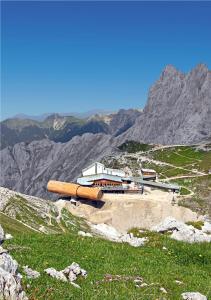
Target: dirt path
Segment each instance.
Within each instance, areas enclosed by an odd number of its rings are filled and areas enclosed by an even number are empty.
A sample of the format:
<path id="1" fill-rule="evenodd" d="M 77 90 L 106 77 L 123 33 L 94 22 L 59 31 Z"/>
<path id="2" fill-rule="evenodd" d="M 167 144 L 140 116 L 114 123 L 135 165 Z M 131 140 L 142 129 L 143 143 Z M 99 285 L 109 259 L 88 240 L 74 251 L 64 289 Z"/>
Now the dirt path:
<path id="1" fill-rule="evenodd" d="M 197 175 L 181 175 L 180 177 L 180 175 L 172 177 L 168 177 L 164 179 L 160 179 L 160 181 L 165 182 L 171 180 L 177 179 L 192 178 L 207 176 L 207 174 L 202 174 L 204 175 L 199 174 Z"/>

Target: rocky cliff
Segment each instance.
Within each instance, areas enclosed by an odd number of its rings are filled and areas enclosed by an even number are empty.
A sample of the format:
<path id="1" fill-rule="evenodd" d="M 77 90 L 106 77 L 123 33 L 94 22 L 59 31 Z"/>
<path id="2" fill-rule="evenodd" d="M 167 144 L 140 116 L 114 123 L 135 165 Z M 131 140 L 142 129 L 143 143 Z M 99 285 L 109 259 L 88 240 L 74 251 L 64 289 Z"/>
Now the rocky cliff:
<path id="1" fill-rule="evenodd" d="M 54 179 L 64 181 L 70 181 L 75 179 L 79 174 L 81 169 L 96 160 L 100 160 L 103 156 L 108 155 L 115 151 L 113 147 L 112 148 L 113 139 L 110 135 L 98 134 L 92 134 L 88 133 L 81 136 L 77 136 L 67 143 L 58 143 L 48 140 L 35 141 L 28 144 L 26 143 L 19 143 L 11 147 L 8 147 L 2 150 L 0 154 L 1 164 L 0 185 L 20 192 L 32 195 L 41 196 L 45 198 L 52 198 L 52 195 L 46 191 L 46 185 L 49 179 Z"/>
<path id="2" fill-rule="evenodd" d="M 124 134 L 119 139 L 120 143 L 124 139 L 142 141 L 146 143 L 173 144 L 188 144 L 197 143 L 203 140 L 210 138 L 211 134 L 211 73 L 205 65 L 199 64 L 198 66 L 188 73 L 184 74 L 171 65 L 167 66 L 162 73 L 160 78 L 150 89 L 147 103 L 140 117 L 138 117 L 134 125 Z"/>

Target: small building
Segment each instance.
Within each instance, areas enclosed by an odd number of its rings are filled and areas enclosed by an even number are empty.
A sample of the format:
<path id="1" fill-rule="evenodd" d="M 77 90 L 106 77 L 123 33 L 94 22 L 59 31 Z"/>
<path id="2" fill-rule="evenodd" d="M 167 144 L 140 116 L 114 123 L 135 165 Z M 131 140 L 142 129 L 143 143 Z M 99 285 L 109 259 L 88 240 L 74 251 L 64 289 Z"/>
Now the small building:
<path id="1" fill-rule="evenodd" d="M 82 175 L 83 177 L 92 175 L 103 174 L 113 175 L 115 176 L 124 177 L 126 175 L 124 171 L 116 169 L 108 168 L 106 168 L 104 164 L 98 162 L 94 162 L 89 166 L 88 167 L 83 169 L 82 171 Z"/>
<path id="2" fill-rule="evenodd" d="M 151 169 L 147 169 L 143 168 L 141 169 L 142 177 L 146 180 L 156 180 L 157 175 L 155 170 Z"/>
<path id="3" fill-rule="evenodd" d="M 96 174 L 83 177 L 77 179 L 77 183 L 83 185 L 90 186 L 88 185 L 97 186 L 121 186 L 122 184 L 122 179 L 120 176 L 107 174 L 102 174 L 102 173 L 100 174 Z"/>

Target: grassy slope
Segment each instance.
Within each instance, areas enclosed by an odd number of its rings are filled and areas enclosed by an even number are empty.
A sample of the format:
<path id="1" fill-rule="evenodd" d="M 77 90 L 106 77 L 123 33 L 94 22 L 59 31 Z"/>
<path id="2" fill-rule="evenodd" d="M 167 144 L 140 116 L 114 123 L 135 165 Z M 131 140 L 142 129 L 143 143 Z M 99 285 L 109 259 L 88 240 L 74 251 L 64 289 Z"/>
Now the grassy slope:
<path id="1" fill-rule="evenodd" d="M 20 222 L 0 212 L 0 223 L 6 232 L 8 232 L 12 234 L 23 233 L 23 232 L 27 233 L 31 233 L 34 231 Z"/>
<path id="2" fill-rule="evenodd" d="M 200 212 L 202 214 L 209 214 L 211 217 L 211 175 L 200 177 L 196 178 L 186 179 L 181 179 L 173 180 L 175 183 L 175 180 L 178 184 L 188 188 L 194 191 L 194 195 L 190 197 L 192 198 L 182 199 L 179 203 L 180 205 L 191 208 L 192 210 Z"/>
<path id="3" fill-rule="evenodd" d="M 208 171 L 211 166 L 211 152 L 207 152 L 200 150 L 196 150 L 195 147 L 187 146 L 180 146 L 176 147 L 168 148 L 162 150 L 158 150 L 152 153 L 152 155 L 153 159 L 154 159 L 166 162 L 172 164 L 177 167 L 183 167 L 191 170 L 192 169 L 197 169 L 201 171 Z"/>
<path id="4" fill-rule="evenodd" d="M 211 272 L 211 246 L 208 244 L 199 244 L 191 245 L 171 240 L 166 236 L 155 234 L 151 235 L 149 244 L 143 247 L 138 248 L 134 248 L 126 244 L 120 244 L 114 243 L 97 238 L 83 238 L 74 234 L 54 235 L 44 235 L 35 233 L 26 235 L 16 234 L 14 239 L 6 242 L 5 247 L 10 247 L 12 256 L 18 261 L 20 265 L 27 265 L 41 272 L 41 277 L 35 280 L 29 280 L 24 277 L 24 285 L 28 295 L 31 300 L 55 300 L 59 299 L 63 300 L 76 299 L 147 299 L 180 299 L 180 293 L 187 291 L 198 291 L 211 297 L 211 292 L 209 287 Z M 55 280 L 44 273 L 43 270 L 48 267 L 54 267 L 59 270 L 64 268 L 74 261 L 78 263 L 89 272 L 87 279 L 78 279 L 77 282 L 81 287 L 80 291 L 69 284 Z M 142 276 L 145 283 L 157 283 L 153 287 L 137 288 L 133 281 L 125 282 L 109 282 L 96 284 L 96 281 L 102 280 L 105 274 Z M 158 288 L 163 287 L 168 291 L 167 295 L 163 294 Z M 184 284 L 180 285 L 176 284 L 174 280 L 181 280 Z M 169 250 L 162 250 L 163 245 Z M 30 287 L 26 288 L 29 283 Z"/>

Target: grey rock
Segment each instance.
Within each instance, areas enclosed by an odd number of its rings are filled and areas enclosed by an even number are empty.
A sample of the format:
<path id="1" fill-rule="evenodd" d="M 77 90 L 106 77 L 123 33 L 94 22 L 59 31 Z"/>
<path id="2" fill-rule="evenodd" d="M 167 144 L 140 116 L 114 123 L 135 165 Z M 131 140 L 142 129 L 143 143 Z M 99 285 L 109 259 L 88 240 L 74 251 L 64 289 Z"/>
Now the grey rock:
<path id="1" fill-rule="evenodd" d="M 7 233 L 5 235 L 5 240 L 9 240 L 13 239 L 13 236 L 11 234 Z"/>
<path id="2" fill-rule="evenodd" d="M 27 278 L 31 279 L 35 279 L 39 277 L 40 277 L 40 273 L 37 271 L 32 269 L 27 266 L 23 266 L 23 270 L 24 272 L 27 276 Z"/>
<path id="3" fill-rule="evenodd" d="M 0 268 L 1 268 L 10 273 L 13 275 L 17 275 L 18 265 L 17 261 L 12 258 L 10 254 L 3 252 L 0 256 Z"/>
<path id="4" fill-rule="evenodd" d="M 119 144 L 123 140 L 132 140 L 141 141 L 147 143 L 170 144 L 190 144 L 197 143 L 203 140 L 209 139 L 211 136 L 211 71 L 209 71 L 206 65 L 200 64 L 194 68 L 191 72 L 184 74 L 176 69 L 172 66 L 167 66 L 164 70 L 161 76 L 150 89 L 147 103 L 140 117 L 138 117 L 134 125 L 129 130 L 119 137 Z"/>
<path id="5" fill-rule="evenodd" d="M 81 275 L 82 277 L 86 277 L 87 275 L 87 271 L 81 268 L 80 265 L 74 262 L 69 266 L 67 267 L 63 270 L 62 271 L 69 279 L 69 281 L 73 281 L 77 279 L 77 276 Z"/>
<path id="6" fill-rule="evenodd" d="M 202 225 L 202 230 L 203 232 L 211 234 L 211 223 L 210 223 L 206 221 L 205 220 L 203 227 Z"/>
<path id="7" fill-rule="evenodd" d="M 91 233 L 82 231 L 78 231 L 78 235 L 80 236 L 87 237 L 93 237 L 93 235 Z"/>
<path id="8" fill-rule="evenodd" d="M 162 232 L 172 231 L 171 238 L 180 241 L 182 241 L 190 243 L 211 242 L 211 235 L 207 234 L 201 230 L 195 228 L 191 225 L 188 225 L 175 219 L 171 217 L 167 217 L 165 220 L 156 226 L 153 226 L 151 230 L 154 231 L 164 233 Z"/>
<path id="9" fill-rule="evenodd" d="M 77 279 L 77 275 L 72 271 L 70 271 L 68 275 L 68 278 L 70 282 L 72 282 L 76 280 Z"/>
<path id="10" fill-rule="evenodd" d="M 0 248 L 0 255 L 4 253 L 8 253 L 8 250 L 4 249 L 1 245 Z"/>
<path id="11" fill-rule="evenodd" d="M 165 288 L 164 287 L 160 287 L 160 291 L 166 294 L 167 294 L 167 292 Z"/>
<path id="12" fill-rule="evenodd" d="M 148 238 L 142 238 L 134 237 L 133 234 L 124 234 L 119 232 L 113 227 L 109 225 L 103 223 L 99 224 L 91 224 L 92 231 L 99 235 L 104 237 L 106 239 L 117 242 L 121 243 L 124 242 L 129 244 L 134 247 L 136 247 L 143 246 L 148 240 Z"/>
<path id="13" fill-rule="evenodd" d="M 198 292 L 186 292 L 181 294 L 182 298 L 182 299 L 187 300 L 207 300 L 207 297 L 202 294 Z"/>
<path id="14" fill-rule="evenodd" d="M 23 143 L 16 144 L 15 146 L 3 149 L 0 153 L 1 164 L 0 185 L 22 193 L 36 196 L 48 199 L 55 199 L 59 196 L 48 192 L 47 191 L 46 186 L 48 181 L 51 179 L 65 181 L 74 181 L 78 176 L 80 171 L 94 161 L 99 160 L 105 155 L 109 155 L 115 151 L 112 147 L 113 139 L 110 135 L 96 134 L 85 134 L 82 136 L 77 136 L 67 143 L 62 144 L 53 142 L 48 140 L 35 141 L 29 144 Z"/>
<path id="15" fill-rule="evenodd" d="M 8 272 L 2 268 L 0 266 L 0 299 L 9 300 L 26 300 L 28 299 L 25 293 L 22 288 L 21 284 L 21 280 L 19 277 Z"/>
<path id="16" fill-rule="evenodd" d="M 176 231 L 176 230 L 171 234 L 171 238 L 180 241 L 182 241 L 190 243 L 196 243 L 207 242 L 211 242 L 211 235 L 209 235 L 197 229 L 192 226 L 188 226 L 182 230 Z"/>
<path id="17" fill-rule="evenodd" d="M 11 300 L 25 300 L 29 299 L 27 298 L 25 293 L 22 288 L 21 283 L 21 276 L 18 272 L 18 263 L 9 255 L 7 250 L 3 249 L 2 245 L 1 247 L 0 245 L 0 299 Z"/>
<path id="18" fill-rule="evenodd" d="M 52 277 L 62 281 L 67 282 L 67 278 L 66 277 L 63 273 L 62 271 L 57 271 L 56 269 L 52 268 L 48 268 L 44 270 L 48 275 Z"/>
<path id="19" fill-rule="evenodd" d="M 69 281 L 71 284 L 76 280 L 78 276 L 82 276 L 85 277 L 87 276 L 87 272 L 79 266 L 80 265 L 74 262 L 69 266 L 64 269 L 65 270 L 57 271 L 56 269 L 52 268 L 45 269 L 45 272 L 49 275 L 59 280 L 65 281 L 65 282 Z M 79 286 L 75 284 L 76 287 L 80 288 Z"/>
<path id="20" fill-rule="evenodd" d="M 187 225 L 182 222 L 177 220 L 174 218 L 170 216 L 166 218 L 165 219 L 165 220 L 159 224 L 155 226 L 152 227 L 151 230 L 154 231 L 163 233 L 164 232 L 176 230 L 181 230 L 185 229 Z"/>
<path id="21" fill-rule="evenodd" d="M 118 136 L 124 132 L 125 132 L 131 127 L 135 124 L 136 120 L 140 115 L 141 117 L 142 112 L 134 109 L 130 109 L 126 110 L 125 109 L 121 109 L 115 114 L 113 114 L 111 120 L 109 124 L 110 129 L 110 133 L 114 136 Z"/>
<path id="22" fill-rule="evenodd" d="M 4 232 L 4 231 L 1 225 L 0 226 L 0 244 L 2 244 L 4 240 L 5 237 Z"/>

